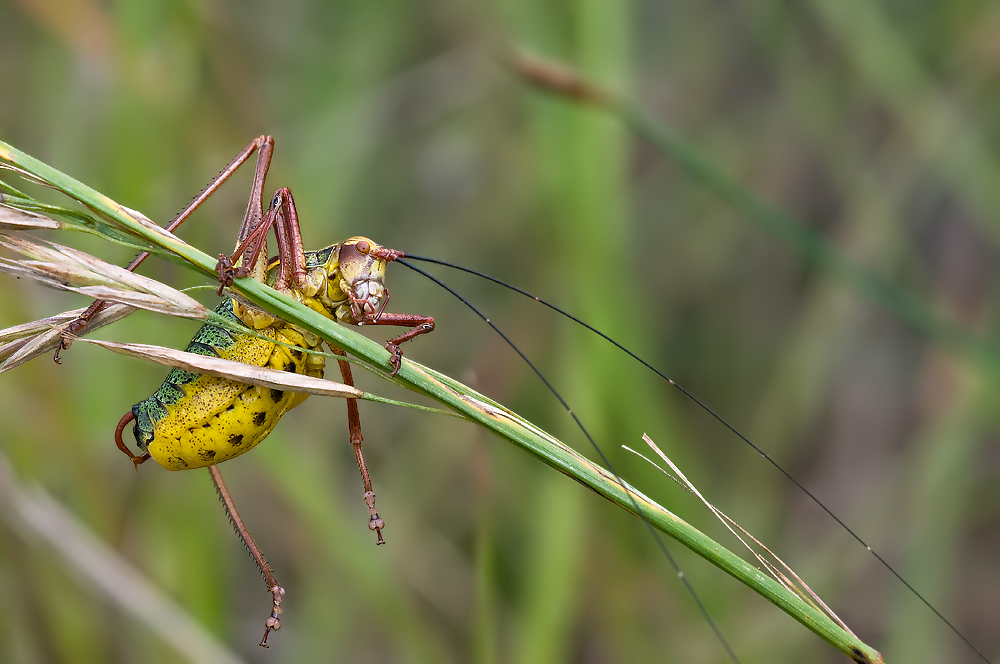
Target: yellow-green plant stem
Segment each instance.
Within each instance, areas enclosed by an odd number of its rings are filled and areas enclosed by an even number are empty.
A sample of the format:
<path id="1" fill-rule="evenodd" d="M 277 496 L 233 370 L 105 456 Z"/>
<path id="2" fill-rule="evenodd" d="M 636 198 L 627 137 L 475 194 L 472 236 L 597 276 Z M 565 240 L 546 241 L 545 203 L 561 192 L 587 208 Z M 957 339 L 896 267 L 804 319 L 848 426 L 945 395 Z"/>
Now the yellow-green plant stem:
<path id="1" fill-rule="evenodd" d="M 610 472 L 587 459 L 531 423 L 459 382 L 412 361 L 405 360 L 394 381 L 438 401 L 466 418 L 483 426 L 528 452 L 545 463 L 632 513 L 639 512 L 654 526 L 757 592 L 857 662 L 883 662 L 881 655 L 771 578 L 627 484 L 619 482 Z M 34 175 L 104 216 L 121 231 L 174 254 L 208 277 L 215 278 L 217 260 L 163 231 L 139 223 L 127 210 L 104 195 L 0 141 L 0 159 Z M 389 378 L 389 353 L 378 344 L 346 327 L 330 320 L 251 278 L 235 280 L 232 288 L 260 307 L 310 331 L 384 371 L 384 377 Z"/>

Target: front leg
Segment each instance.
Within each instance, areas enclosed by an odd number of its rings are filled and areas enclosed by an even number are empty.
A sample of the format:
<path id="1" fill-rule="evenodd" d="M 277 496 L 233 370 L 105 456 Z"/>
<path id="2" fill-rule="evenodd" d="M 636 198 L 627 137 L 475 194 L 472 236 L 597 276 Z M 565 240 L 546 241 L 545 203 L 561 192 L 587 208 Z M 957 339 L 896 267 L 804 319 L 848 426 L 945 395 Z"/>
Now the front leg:
<path id="1" fill-rule="evenodd" d="M 388 341 L 384 347 L 391 353 L 390 363 L 392 370 L 391 375 L 395 376 L 401 367 L 402 352 L 399 345 L 423 334 L 429 333 L 435 329 L 435 325 L 433 317 L 410 314 L 382 313 L 371 320 L 366 320 L 364 324 L 375 325 L 388 325 L 414 328 Z"/>

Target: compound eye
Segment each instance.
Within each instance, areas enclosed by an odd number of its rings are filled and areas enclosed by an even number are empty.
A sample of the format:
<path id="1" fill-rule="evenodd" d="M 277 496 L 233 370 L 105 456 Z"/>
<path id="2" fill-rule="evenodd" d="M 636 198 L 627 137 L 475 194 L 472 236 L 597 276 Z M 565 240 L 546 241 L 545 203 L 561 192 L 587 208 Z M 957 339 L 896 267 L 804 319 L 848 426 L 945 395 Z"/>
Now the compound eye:
<path id="1" fill-rule="evenodd" d="M 271 208 L 276 207 L 280 205 L 280 195 L 276 194 L 273 198 L 271 202 Z"/>
<path id="2" fill-rule="evenodd" d="M 359 253 L 367 255 L 371 249 L 370 245 L 368 241 L 363 240 L 356 243 L 355 247 Z"/>

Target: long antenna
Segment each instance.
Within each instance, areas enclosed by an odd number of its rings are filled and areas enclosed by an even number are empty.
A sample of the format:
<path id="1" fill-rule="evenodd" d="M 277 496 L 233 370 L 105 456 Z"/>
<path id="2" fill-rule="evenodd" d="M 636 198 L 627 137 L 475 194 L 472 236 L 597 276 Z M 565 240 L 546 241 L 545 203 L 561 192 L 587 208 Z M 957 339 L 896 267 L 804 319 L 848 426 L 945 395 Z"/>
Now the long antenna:
<path id="1" fill-rule="evenodd" d="M 457 292 L 434 276 L 400 258 L 396 258 L 395 261 L 426 277 L 453 295 L 480 317 L 523 359 L 560 403 L 572 418 L 599 456 L 607 470 L 613 474 L 616 481 L 632 504 L 635 514 L 640 517 L 662 553 L 666 557 L 670 564 L 732 661 L 739 664 L 739 660 L 700 599 L 687 577 L 682 571 L 655 528 L 642 511 L 631 491 L 626 488 L 624 482 L 612 465 L 610 461 L 584 426 L 576 414 L 559 393 L 520 349 L 508 338 L 504 332 L 478 309 Z M 406 257 L 418 260 L 430 260 L 406 254 Z"/>
<path id="2" fill-rule="evenodd" d="M 916 597 L 961 639 L 974 652 L 985 662 L 991 662 L 969 639 L 904 578 L 880 555 L 801 483 L 765 452 L 697 397 L 651 364 L 603 332 L 568 312 L 522 289 L 476 270 L 442 260 L 406 253 L 406 258 L 440 265 L 471 274 L 499 285 L 532 299 L 584 327 L 609 342 L 676 388 L 765 459 L 797 487 L 869 552 Z M 402 260 L 397 261 L 426 276 L 461 299 L 454 291 L 436 278 Z M 541 375 L 534 366 L 504 335 L 500 333 L 537 374 Z M 499 333 L 497 327 L 463 299 L 479 315 Z M 548 382 L 542 377 L 543 381 L 561 402 L 565 404 Z M 603 454 L 600 456 L 610 471 L 614 473 Z M 587 437 L 596 448 L 596 444 L 584 430 Z M 579 424 L 575 414 L 570 411 L 575 421 Z"/>

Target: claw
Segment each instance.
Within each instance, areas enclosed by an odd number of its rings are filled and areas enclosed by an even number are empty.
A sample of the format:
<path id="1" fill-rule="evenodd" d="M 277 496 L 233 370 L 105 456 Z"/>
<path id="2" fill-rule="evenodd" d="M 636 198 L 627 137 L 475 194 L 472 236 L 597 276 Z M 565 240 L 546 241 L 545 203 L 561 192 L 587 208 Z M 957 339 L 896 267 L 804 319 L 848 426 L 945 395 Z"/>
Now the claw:
<path id="1" fill-rule="evenodd" d="M 375 495 L 373 491 L 367 491 L 364 495 L 364 500 L 368 506 L 370 515 L 369 528 L 377 533 L 377 546 L 385 543 L 380 530 L 384 528 L 384 522 L 379 516 L 375 507 Z"/>
<path id="2" fill-rule="evenodd" d="M 391 376 L 396 376 L 401 367 L 402 353 L 398 346 L 390 342 L 386 344 L 385 349 L 391 353 L 391 356 L 389 360 L 390 366 L 392 367 Z"/>
<path id="3" fill-rule="evenodd" d="M 224 289 L 232 285 L 234 276 L 235 269 L 228 256 L 224 254 L 220 254 L 219 261 L 217 262 L 216 269 L 220 286 L 217 293 L 221 297 Z"/>
<path id="4" fill-rule="evenodd" d="M 281 625 L 279 616 L 282 611 L 280 606 L 285 590 L 279 586 L 276 585 L 270 589 L 273 597 L 273 606 L 271 614 L 265 624 L 266 629 L 259 646 L 268 649 L 267 638 L 271 630 L 279 630 Z"/>
<path id="5" fill-rule="evenodd" d="M 91 311 L 97 312 L 101 307 L 96 308 L 92 305 L 91 309 L 89 309 L 81 316 L 71 321 L 66 327 L 53 355 L 53 361 L 57 364 L 61 364 L 60 354 L 62 350 L 66 350 L 70 348 L 72 341 L 69 335 L 74 335 L 87 326 Z"/>
<path id="6" fill-rule="evenodd" d="M 216 267 L 220 284 L 217 294 L 222 297 L 224 289 L 232 285 L 235 278 L 243 278 L 249 276 L 249 272 L 241 265 L 237 267 L 232 263 L 232 259 L 224 254 L 220 254 Z"/>
<path id="7" fill-rule="evenodd" d="M 377 537 L 377 545 L 381 545 L 385 543 L 381 533 L 381 529 L 384 528 L 384 522 L 376 515 L 370 519 L 369 526 L 370 530 L 376 531 Z"/>

